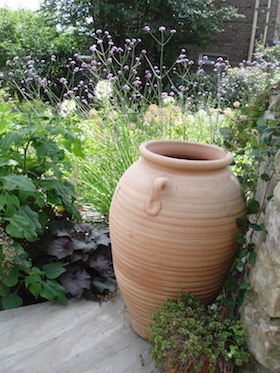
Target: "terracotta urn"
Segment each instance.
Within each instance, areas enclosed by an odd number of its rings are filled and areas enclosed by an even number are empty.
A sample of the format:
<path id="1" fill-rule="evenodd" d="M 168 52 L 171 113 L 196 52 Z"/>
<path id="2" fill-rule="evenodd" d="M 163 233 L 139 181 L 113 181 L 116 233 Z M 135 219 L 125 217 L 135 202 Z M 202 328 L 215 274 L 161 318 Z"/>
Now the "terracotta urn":
<path id="1" fill-rule="evenodd" d="M 206 305 L 214 300 L 219 293 L 228 274 L 237 253 L 238 247 L 235 237 L 237 232 L 236 218 L 245 216 L 245 207 L 241 187 L 237 179 L 228 167 L 232 160 L 232 155 L 221 148 L 211 145 L 186 141 L 154 140 L 141 144 L 140 149 L 142 157 L 131 166 L 121 178 L 115 190 L 110 209 L 109 223 L 112 248 L 114 270 L 120 291 L 127 307 L 132 327 L 136 333 L 145 339 L 149 338 L 150 330 L 149 325 L 152 321 L 151 312 L 156 311 L 167 298 L 176 299 L 181 292 L 192 292 Z"/>

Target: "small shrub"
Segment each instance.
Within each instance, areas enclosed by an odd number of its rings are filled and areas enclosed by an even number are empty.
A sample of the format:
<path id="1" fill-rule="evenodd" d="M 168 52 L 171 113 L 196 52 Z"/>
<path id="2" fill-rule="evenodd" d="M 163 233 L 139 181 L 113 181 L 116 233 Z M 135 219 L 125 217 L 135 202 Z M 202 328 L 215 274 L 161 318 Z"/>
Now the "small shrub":
<path id="1" fill-rule="evenodd" d="M 152 355 L 155 360 L 157 366 L 163 367 L 165 371 L 188 372 L 200 373 L 203 366 L 206 367 L 209 363 L 209 372 L 214 373 L 217 365 L 222 369 L 227 367 L 227 372 L 233 372 L 234 366 L 241 366 L 248 361 L 249 357 L 246 347 L 244 332 L 240 323 L 229 318 L 226 314 L 226 310 L 220 306 L 218 302 L 206 307 L 201 304 L 192 294 L 185 293 L 180 295 L 177 301 L 167 300 L 165 304 L 161 305 L 159 311 L 153 313 L 154 322 L 151 324 L 151 328 Z"/>

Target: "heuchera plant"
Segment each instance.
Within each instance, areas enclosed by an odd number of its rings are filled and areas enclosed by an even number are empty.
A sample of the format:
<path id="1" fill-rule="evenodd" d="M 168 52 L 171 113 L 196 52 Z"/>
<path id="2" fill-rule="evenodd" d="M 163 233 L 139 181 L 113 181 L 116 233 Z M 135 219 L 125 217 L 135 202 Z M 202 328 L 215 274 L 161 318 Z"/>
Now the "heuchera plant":
<path id="1" fill-rule="evenodd" d="M 65 271 L 58 279 L 59 283 L 64 287 L 69 295 L 75 297 L 79 298 L 83 296 L 90 299 L 96 299 L 100 295 L 114 292 L 116 285 L 112 264 L 109 233 L 108 229 L 95 228 L 91 223 L 74 223 L 65 219 L 53 219 L 50 224 L 49 231 L 41 241 L 39 246 L 43 248 L 40 252 L 36 252 L 37 257 L 33 260 L 40 266 L 42 261 L 47 262 L 58 261 L 65 264 Z"/>

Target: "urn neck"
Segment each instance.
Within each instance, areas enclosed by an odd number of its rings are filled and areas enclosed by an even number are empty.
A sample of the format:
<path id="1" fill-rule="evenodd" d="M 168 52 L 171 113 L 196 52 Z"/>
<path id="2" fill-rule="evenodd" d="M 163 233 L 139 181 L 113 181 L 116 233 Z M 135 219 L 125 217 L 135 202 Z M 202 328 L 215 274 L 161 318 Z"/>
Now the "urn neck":
<path id="1" fill-rule="evenodd" d="M 218 169 L 225 168 L 232 162 L 233 158 L 231 153 L 217 146 L 195 142 L 172 140 L 153 140 L 140 144 L 140 151 L 144 159 L 163 166 L 189 170 L 201 170 L 208 171 Z"/>

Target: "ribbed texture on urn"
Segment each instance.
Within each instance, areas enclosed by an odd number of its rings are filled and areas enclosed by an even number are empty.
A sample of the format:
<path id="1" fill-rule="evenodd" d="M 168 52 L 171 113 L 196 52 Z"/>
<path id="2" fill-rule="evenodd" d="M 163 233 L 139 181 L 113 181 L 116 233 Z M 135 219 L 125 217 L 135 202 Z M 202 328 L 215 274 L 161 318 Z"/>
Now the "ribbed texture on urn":
<path id="1" fill-rule="evenodd" d="M 152 321 L 151 312 L 156 310 L 168 298 L 175 299 L 183 291 L 194 292 L 203 303 L 209 303 L 215 299 L 224 283 L 238 250 L 235 238 L 237 232 L 236 217 L 244 217 L 244 203 L 239 183 L 227 166 L 232 160 L 232 156 L 220 148 L 210 145 L 176 141 L 151 141 L 141 145 L 142 158 L 133 164 L 124 174 L 117 185 L 111 205 L 109 222 L 113 256 L 113 263 L 118 284 L 128 310 L 132 326 L 137 334 L 146 339 L 150 336 L 149 325 Z"/>

